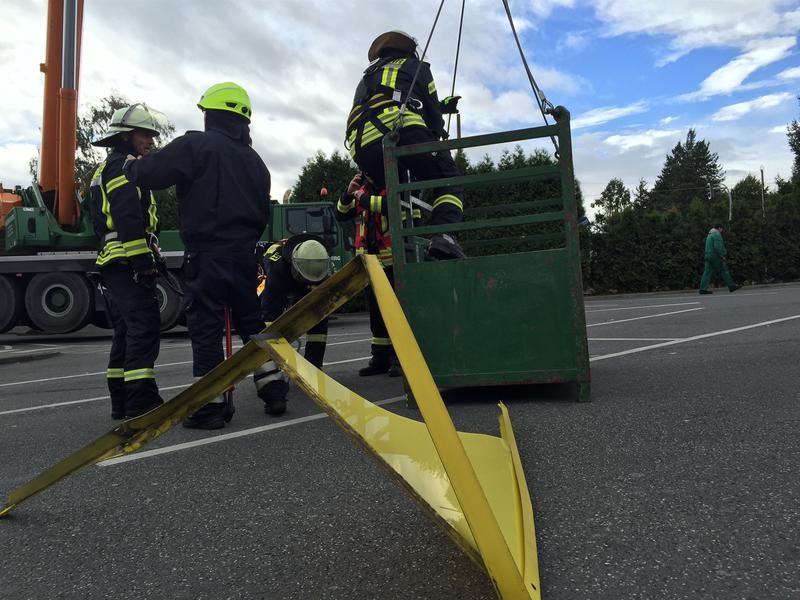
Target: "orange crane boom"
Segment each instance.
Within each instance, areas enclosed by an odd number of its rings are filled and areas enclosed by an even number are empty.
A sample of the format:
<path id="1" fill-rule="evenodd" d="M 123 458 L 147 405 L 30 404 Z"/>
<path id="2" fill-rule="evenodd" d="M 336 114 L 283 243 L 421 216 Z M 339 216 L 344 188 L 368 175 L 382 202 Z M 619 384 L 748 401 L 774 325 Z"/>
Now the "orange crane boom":
<path id="1" fill-rule="evenodd" d="M 83 9 L 84 0 L 48 0 L 48 19 L 45 63 L 40 64 L 40 70 L 45 74 L 42 131 L 39 171 L 39 183 L 43 196 L 53 198 L 53 211 L 60 225 L 75 225 L 77 218 L 77 204 L 75 200 L 75 152 L 77 144 L 77 101 Z"/>

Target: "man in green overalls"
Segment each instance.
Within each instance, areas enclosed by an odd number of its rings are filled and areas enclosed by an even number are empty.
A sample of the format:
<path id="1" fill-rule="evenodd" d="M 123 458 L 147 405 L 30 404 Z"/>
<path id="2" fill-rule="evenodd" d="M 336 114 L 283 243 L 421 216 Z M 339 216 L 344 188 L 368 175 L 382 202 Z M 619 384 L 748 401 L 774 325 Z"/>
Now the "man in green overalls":
<path id="1" fill-rule="evenodd" d="M 709 294 L 714 293 L 708 288 L 712 278 L 720 276 L 731 293 L 741 287 L 734 282 L 728 270 L 726 262 L 726 250 L 722 236 L 723 226 L 717 223 L 709 232 L 705 242 L 704 261 L 704 271 L 702 275 L 699 292 L 701 294 Z"/>

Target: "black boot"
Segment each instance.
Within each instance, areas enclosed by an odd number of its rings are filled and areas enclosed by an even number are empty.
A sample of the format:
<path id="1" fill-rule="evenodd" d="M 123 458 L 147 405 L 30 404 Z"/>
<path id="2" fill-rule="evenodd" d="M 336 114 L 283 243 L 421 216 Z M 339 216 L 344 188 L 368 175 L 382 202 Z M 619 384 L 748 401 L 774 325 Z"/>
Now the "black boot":
<path id="1" fill-rule="evenodd" d="M 390 360 L 390 363 L 388 371 L 388 377 L 398 377 L 402 376 L 402 370 L 401 366 L 397 357 L 393 355 Z"/>
<path id="2" fill-rule="evenodd" d="M 465 253 L 454 237 L 449 234 L 442 233 L 432 235 L 425 257 L 426 260 L 438 260 L 461 259 L 466 258 Z"/>
<path id="3" fill-rule="evenodd" d="M 210 430 L 224 428 L 226 420 L 225 403 L 216 402 L 207 404 L 196 411 L 183 422 L 183 428 Z"/>
<path id="4" fill-rule="evenodd" d="M 363 377 L 366 376 L 370 376 L 387 373 L 390 368 L 390 361 L 388 357 L 380 357 L 373 355 L 367 366 L 362 368 L 358 371 L 358 375 Z"/>
<path id="5" fill-rule="evenodd" d="M 223 414 L 225 422 L 228 423 L 231 421 L 236 411 L 236 409 L 233 400 L 233 390 L 232 388 L 223 394 L 224 404 Z"/>
<path id="6" fill-rule="evenodd" d="M 281 416 L 286 412 L 287 406 L 287 399 L 284 397 L 279 397 L 277 398 L 272 398 L 264 401 L 264 413 L 271 416 Z"/>
<path id="7" fill-rule="evenodd" d="M 287 406 L 287 398 L 289 390 L 289 382 L 281 379 L 271 381 L 263 385 L 257 392 L 258 396 L 264 401 L 264 410 L 265 414 L 273 416 L 281 416 L 286 412 Z"/>
<path id="8" fill-rule="evenodd" d="M 163 401 L 159 395 L 155 380 L 150 378 L 131 381 L 125 383 L 126 396 L 125 415 L 128 419 L 140 416 L 161 405 Z"/>
<path id="9" fill-rule="evenodd" d="M 111 402 L 111 417 L 115 420 L 122 420 L 126 418 L 126 396 L 124 379 L 120 378 L 109 378 L 107 381 Z"/>

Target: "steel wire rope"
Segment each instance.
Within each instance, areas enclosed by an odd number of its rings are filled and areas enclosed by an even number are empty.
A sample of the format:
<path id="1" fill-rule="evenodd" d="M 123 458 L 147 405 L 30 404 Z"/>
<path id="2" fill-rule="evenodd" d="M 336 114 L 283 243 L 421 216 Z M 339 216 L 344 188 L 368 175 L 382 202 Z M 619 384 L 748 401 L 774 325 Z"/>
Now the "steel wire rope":
<path id="1" fill-rule="evenodd" d="M 545 125 L 549 125 L 546 115 L 550 111 L 552 115 L 553 106 L 536 83 L 526 59 L 514 25 L 513 20 L 507 0 L 502 0 L 516 44 L 518 48 L 522 61 L 530 82 L 538 105 L 544 120 Z M 559 159 L 559 150 L 557 140 L 553 134 L 550 137 L 555 149 L 555 158 Z"/>
<path id="2" fill-rule="evenodd" d="M 450 97 L 455 96 L 455 88 L 461 41 L 465 8 L 465 0 L 462 0 L 462 4 L 457 41 L 457 45 L 455 59 L 452 82 L 451 86 Z M 452 114 L 448 113 L 447 124 L 446 130 L 449 138 L 450 124 Z"/>

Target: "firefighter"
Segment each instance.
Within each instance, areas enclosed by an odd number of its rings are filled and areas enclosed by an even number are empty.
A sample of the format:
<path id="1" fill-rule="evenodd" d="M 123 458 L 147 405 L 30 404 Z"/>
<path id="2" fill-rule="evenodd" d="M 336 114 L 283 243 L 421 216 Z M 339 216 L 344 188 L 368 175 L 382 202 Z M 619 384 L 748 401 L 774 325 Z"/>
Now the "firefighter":
<path id="1" fill-rule="evenodd" d="M 365 175 L 359 173 L 351 181 L 346 192 L 338 202 L 336 216 L 338 221 L 355 221 L 355 246 L 357 254 L 375 254 L 380 262 L 389 281 L 393 286 L 393 260 L 387 215 L 387 206 L 385 194 L 374 194 L 373 185 Z M 391 377 L 401 376 L 402 372 L 377 303 L 373 290 L 370 286 L 367 290 L 367 302 L 372 336 L 371 347 L 371 357 L 369 363 L 358 371 L 360 376 L 369 376 L 386 373 Z"/>
<path id="2" fill-rule="evenodd" d="M 197 105 L 204 114 L 205 131 L 191 131 L 175 139 L 158 152 L 126 163 L 125 170 L 131 181 L 157 189 L 176 185 L 180 218 L 180 232 L 185 248 L 183 271 L 185 292 L 184 305 L 193 353 L 193 375 L 199 379 L 223 361 L 222 337 L 224 326 L 224 306 L 230 307 L 233 324 L 244 343 L 263 328 L 258 297 L 252 282 L 257 278 L 258 263 L 253 251 L 267 224 L 269 213 L 270 173 L 262 160 L 252 147 L 249 126 L 252 112 L 250 98 L 244 89 L 235 83 L 225 82 L 212 86 L 203 93 Z M 197 411 L 183 422 L 186 428 L 219 429 L 232 418 L 233 410 L 229 409 L 222 398 L 217 398 Z"/>
<path id="3" fill-rule="evenodd" d="M 378 36 L 371 44 L 368 53 L 370 63 L 356 89 L 353 104 L 346 126 L 346 143 L 352 157 L 361 171 L 371 179 L 375 193 L 385 188 L 382 139 L 397 126 L 398 145 L 418 144 L 447 138 L 442 114 L 456 113 L 459 96 L 448 97 L 440 102 L 428 63 L 419 61 L 416 40 L 408 34 L 400 31 L 389 31 Z M 404 157 L 399 160 L 402 169 L 411 171 L 412 179 L 423 180 L 457 176 L 460 174 L 449 152 L 443 151 L 435 154 L 427 153 Z M 432 213 L 428 224 L 437 225 L 461 222 L 463 217 L 462 191 L 459 186 L 433 189 Z M 457 241 L 447 233 L 433 234 L 426 258 L 435 259 L 465 258 L 464 253 Z M 406 101 L 402 123 L 398 123 L 401 106 Z"/>
<path id="4" fill-rule="evenodd" d="M 107 382 L 111 400 L 111 415 L 113 419 L 132 418 L 145 413 L 163 403 L 155 379 L 154 364 L 159 352 L 160 334 L 159 305 L 155 289 L 156 269 L 153 250 L 148 244 L 149 234 L 155 234 L 158 226 L 157 209 L 151 189 L 134 186 L 122 171 L 126 155 L 144 156 L 149 154 L 159 133 L 154 115 L 142 103 L 116 109 L 105 133 L 92 142 L 93 146 L 110 148 L 110 153 L 95 171 L 91 184 L 91 213 L 95 234 L 98 240 L 98 256 L 96 262 L 101 278 L 101 285 L 113 330 L 113 336 L 107 371 Z"/>
<path id="5" fill-rule="evenodd" d="M 312 234 L 298 234 L 269 246 L 263 254 L 263 267 L 265 278 L 264 289 L 260 296 L 263 321 L 268 325 L 282 314 L 290 304 L 298 300 L 328 277 L 331 271 L 330 254 L 320 239 Z M 274 362 L 270 360 L 254 378 L 258 395 L 265 402 L 265 414 L 276 416 L 285 414 L 289 387 L 288 378 L 277 367 Z M 317 368 L 322 369 L 327 340 L 328 322 L 327 316 L 307 332 L 304 357 Z"/>

